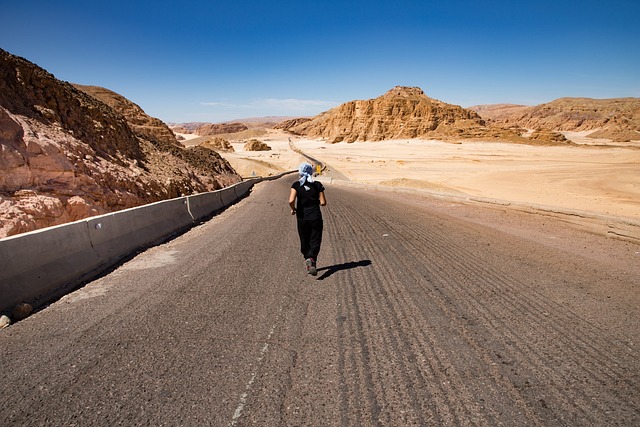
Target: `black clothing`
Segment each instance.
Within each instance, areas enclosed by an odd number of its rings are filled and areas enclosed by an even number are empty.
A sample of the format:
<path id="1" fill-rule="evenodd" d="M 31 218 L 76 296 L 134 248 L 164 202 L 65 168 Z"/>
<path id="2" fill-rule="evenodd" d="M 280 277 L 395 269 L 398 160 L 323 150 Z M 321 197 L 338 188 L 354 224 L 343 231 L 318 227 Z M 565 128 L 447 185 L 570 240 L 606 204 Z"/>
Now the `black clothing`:
<path id="1" fill-rule="evenodd" d="M 322 239 L 323 227 L 323 220 L 304 220 L 298 219 L 297 222 L 298 232 L 300 239 L 301 247 L 300 249 L 302 254 L 305 259 L 311 258 L 316 262 L 319 253 Z"/>
<path id="2" fill-rule="evenodd" d="M 320 250 L 322 238 L 323 224 L 319 196 L 325 189 L 321 183 L 316 181 L 311 183 L 306 181 L 303 186 L 297 181 L 290 186 L 297 192 L 296 203 L 297 227 L 301 245 L 301 252 L 305 259 L 311 258 L 316 261 Z"/>
<path id="3" fill-rule="evenodd" d="M 298 219 L 311 220 L 322 219 L 320 208 L 319 194 L 325 190 L 325 189 L 321 183 L 317 181 L 311 182 L 306 182 L 302 186 L 298 180 L 290 187 L 297 191 L 296 213 Z"/>

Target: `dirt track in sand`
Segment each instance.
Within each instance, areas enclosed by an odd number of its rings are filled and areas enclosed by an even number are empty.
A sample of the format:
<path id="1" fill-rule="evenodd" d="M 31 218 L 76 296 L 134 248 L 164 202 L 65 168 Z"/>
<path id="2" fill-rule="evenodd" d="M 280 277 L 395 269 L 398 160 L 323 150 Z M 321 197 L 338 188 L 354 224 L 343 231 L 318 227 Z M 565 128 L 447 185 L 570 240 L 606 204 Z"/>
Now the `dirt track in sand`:
<path id="1" fill-rule="evenodd" d="M 572 146 L 537 146 L 498 142 L 478 142 L 464 141 L 458 144 L 429 140 L 406 140 L 329 144 L 323 141 L 294 137 L 273 130 L 262 138 L 273 149 L 266 152 L 246 152 L 241 143 L 233 143 L 236 153 L 222 153 L 243 176 L 274 174 L 286 170 L 297 170 L 299 163 L 305 159 L 290 149 L 289 138 L 300 151 L 332 166 L 336 179 L 371 185 L 382 185 L 399 188 L 405 187 L 445 195 L 479 197 L 520 204 L 527 204 L 565 210 L 589 212 L 598 215 L 628 218 L 640 224 L 640 150 L 637 144 L 592 146 L 584 143 L 585 137 L 572 136 L 580 145 Z"/>

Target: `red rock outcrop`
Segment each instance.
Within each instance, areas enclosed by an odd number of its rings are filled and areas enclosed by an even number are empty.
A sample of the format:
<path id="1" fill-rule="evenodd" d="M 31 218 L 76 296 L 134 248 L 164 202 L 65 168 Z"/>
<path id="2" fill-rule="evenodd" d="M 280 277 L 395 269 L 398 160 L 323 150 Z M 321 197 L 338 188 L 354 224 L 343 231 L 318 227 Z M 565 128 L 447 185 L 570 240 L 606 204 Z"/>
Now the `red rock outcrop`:
<path id="1" fill-rule="evenodd" d="M 0 180 L 0 237 L 3 237 L 165 199 L 219 188 L 237 182 L 241 179 L 226 161 L 213 151 L 201 148 L 191 150 L 183 149 L 172 135 L 166 134 L 161 124 L 145 115 L 135 104 L 118 99 L 120 112 L 68 83 L 60 81 L 40 67 L 0 49 Z M 120 97 L 110 91 L 98 90 L 114 99 Z"/>
<path id="2" fill-rule="evenodd" d="M 567 143 L 569 142 L 563 134 L 547 129 L 537 129 L 533 131 L 529 137 L 529 139 L 539 141 L 553 143 Z"/>
<path id="3" fill-rule="evenodd" d="M 167 123 L 170 128 L 175 132 L 189 134 L 194 133 L 197 128 L 208 123 L 202 122 L 190 122 L 188 123 Z"/>
<path id="4" fill-rule="evenodd" d="M 176 134 L 190 134 L 193 132 L 191 131 L 185 127 L 177 125 L 173 126 L 170 126 L 170 129 Z"/>

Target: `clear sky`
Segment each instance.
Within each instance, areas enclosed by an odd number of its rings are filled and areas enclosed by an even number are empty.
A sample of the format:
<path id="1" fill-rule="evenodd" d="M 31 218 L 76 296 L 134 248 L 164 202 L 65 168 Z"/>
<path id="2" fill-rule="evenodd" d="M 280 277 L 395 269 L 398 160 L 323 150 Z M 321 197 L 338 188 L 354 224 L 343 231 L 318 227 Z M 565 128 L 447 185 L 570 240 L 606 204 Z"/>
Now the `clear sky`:
<path id="1" fill-rule="evenodd" d="M 478 104 L 507 103 L 535 105 L 563 97 L 588 97 L 595 98 L 640 97 L 640 1 L 636 0 L 323 0 L 229 0 L 225 1 L 111 0 L 54 1 L 1 0 L 0 48 L 39 65 L 63 81 L 106 87 L 126 97 L 165 122 L 217 122 L 269 115 L 312 116 L 349 100 L 375 98 L 397 85 L 420 86 L 429 97 L 466 107 Z"/>

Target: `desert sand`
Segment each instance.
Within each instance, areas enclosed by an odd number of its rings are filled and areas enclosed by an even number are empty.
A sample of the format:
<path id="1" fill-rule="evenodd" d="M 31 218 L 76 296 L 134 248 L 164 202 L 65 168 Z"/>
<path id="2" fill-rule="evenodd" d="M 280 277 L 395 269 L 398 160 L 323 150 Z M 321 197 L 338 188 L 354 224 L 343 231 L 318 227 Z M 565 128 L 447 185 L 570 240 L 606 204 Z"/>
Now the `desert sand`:
<path id="1" fill-rule="evenodd" d="M 406 140 L 328 144 L 324 141 L 293 137 L 274 130 L 262 139 L 271 147 L 272 151 L 254 152 L 244 151 L 242 143 L 232 141 L 235 153 L 221 153 L 243 177 L 266 176 L 287 170 L 294 170 L 305 158 L 291 149 L 289 138 L 295 148 L 327 164 L 328 168 L 320 179 L 329 183 L 355 183 L 416 190 L 441 196 L 488 199 L 503 204 L 528 205 L 553 209 L 640 220 L 640 151 L 637 147 L 549 146 L 538 146 L 504 143 L 475 142 L 453 143 L 429 140 Z"/>

